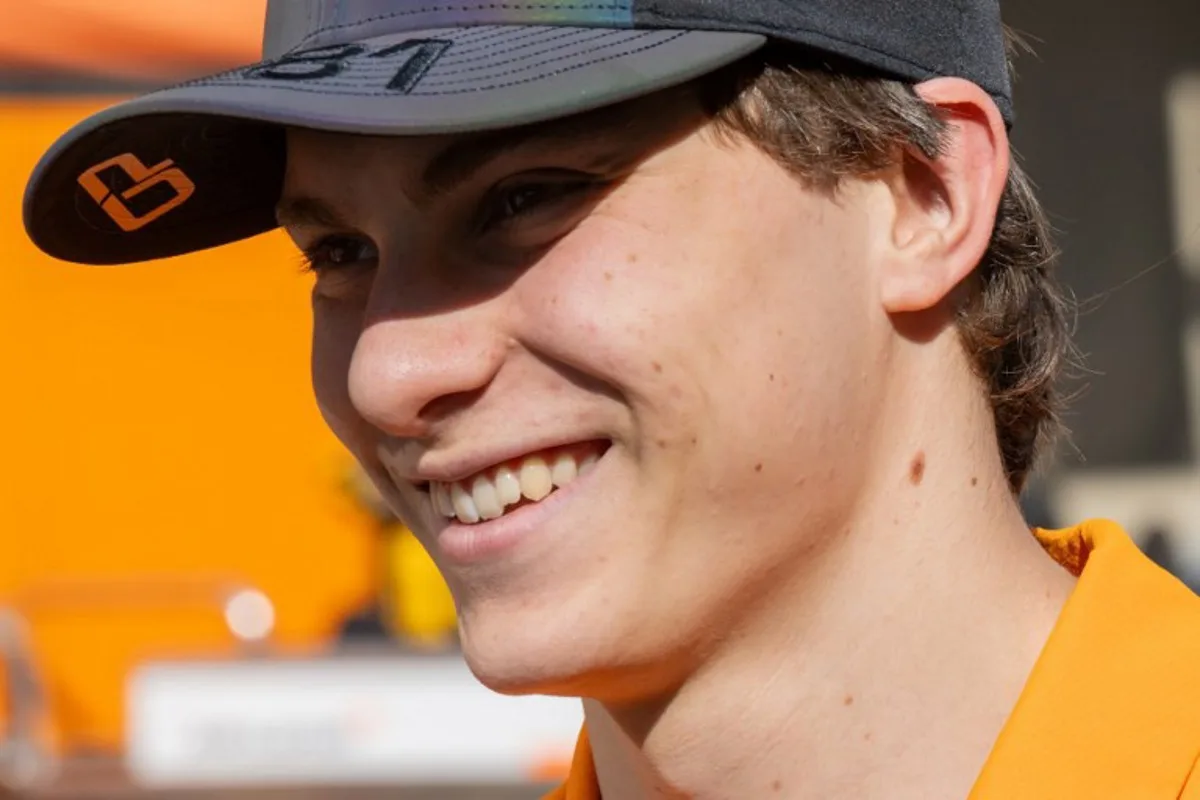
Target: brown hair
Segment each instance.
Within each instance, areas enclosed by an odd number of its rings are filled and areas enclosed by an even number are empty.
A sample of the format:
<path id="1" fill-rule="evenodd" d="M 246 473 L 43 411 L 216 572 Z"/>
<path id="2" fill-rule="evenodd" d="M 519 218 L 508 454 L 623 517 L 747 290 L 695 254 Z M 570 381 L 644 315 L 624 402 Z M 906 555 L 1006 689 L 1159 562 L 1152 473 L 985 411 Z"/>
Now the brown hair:
<path id="1" fill-rule="evenodd" d="M 1052 273 L 1057 254 L 1048 220 L 1036 197 L 1031 182 L 1015 159 L 998 210 L 990 245 L 966 286 L 956 316 L 959 335 L 977 373 L 989 392 L 1004 469 L 1014 494 L 1022 489 L 1039 453 L 1059 430 L 1063 399 L 1056 382 L 1074 354 L 1070 333 L 1073 304 Z M 944 150 L 948 127 L 940 110 L 922 100 L 909 84 L 865 73 L 854 65 L 815 61 L 791 48 L 773 48 L 712 76 L 701 89 L 720 134 L 742 134 L 794 174 L 818 187 L 834 190 L 843 178 L 867 175 L 894 165 L 904 150 L 915 148 L 934 159 Z M 1018 41 L 1010 35 L 1010 50 Z"/>

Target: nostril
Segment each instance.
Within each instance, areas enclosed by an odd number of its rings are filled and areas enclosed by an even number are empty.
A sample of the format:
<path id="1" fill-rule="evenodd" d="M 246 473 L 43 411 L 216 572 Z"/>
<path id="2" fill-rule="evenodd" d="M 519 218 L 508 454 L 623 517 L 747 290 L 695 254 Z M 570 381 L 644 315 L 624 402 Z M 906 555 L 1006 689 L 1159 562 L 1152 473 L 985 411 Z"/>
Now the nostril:
<path id="1" fill-rule="evenodd" d="M 482 394 L 482 390 L 472 390 L 440 395 L 427 402 L 420 410 L 419 416 L 426 423 L 439 421 L 473 405 Z"/>

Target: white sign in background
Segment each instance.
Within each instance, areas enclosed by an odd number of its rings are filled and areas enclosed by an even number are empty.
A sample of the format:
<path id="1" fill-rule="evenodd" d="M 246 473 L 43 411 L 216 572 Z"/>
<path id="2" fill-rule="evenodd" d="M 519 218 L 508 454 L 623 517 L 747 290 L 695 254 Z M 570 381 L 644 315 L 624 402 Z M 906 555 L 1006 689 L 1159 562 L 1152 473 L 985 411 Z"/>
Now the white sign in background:
<path id="1" fill-rule="evenodd" d="M 1200 72 L 1186 72 L 1175 77 L 1168 88 L 1168 121 L 1175 216 L 1174 226 L 1180 259 L 1186 273 L 1195 281 L 1200 281 Z M 1190 408 L 1193 458 L 1200 470 L 1200 319 L 1192 319 L 1185 329 L 1184 356 Z"/>
<path id="2" fill-rule="evenodd" d="M 1182 73 L 1172 80 L 1167 92 L 1168 122 L 1175 215 L 1174 225 L 1178 247 L 1184 267 L 1195 279 L 1200 280 L 1200 72 Z"/>
<path id="3" fill-rule="evenodd" d="M 1192 319 L 1183 330 L 1185 367 L 1193 451 L 1193 464 L 1169 467 L 1071 471 L 1055 478 L 1054 497 L 1055 514 L 1065 525 L 1095 516 L 1116 519 L 1136 536 L 1157 528 L 1174 533 L 1173 546 L 1189 572 L 1200 575 L 1200 319 Z M 1176 243 L 1182 267 L 1192 280 L 1200 281 L 1200 72 L 1181 74 L 1171 81 L 1166 94 Z"/>
<path id="4" fill-rule="evenodd" d="M 408 658 L 146 664 L 133 674 L 127 689 L 127 765 L 133 778 L 145 786 L 227 786 L 390 783 L 465 784 L 528 783 L 540 764 L 569 761 L 583 718 L 578 700 L 536 697 L 514 698 L 496 694 L 479 685 L 460 658 Z"/>

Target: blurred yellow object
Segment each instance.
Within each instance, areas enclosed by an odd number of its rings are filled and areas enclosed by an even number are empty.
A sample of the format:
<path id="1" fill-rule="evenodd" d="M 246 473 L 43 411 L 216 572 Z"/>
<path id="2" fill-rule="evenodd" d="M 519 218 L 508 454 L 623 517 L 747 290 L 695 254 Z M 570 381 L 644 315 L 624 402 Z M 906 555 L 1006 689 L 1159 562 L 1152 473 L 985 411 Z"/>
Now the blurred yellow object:
<path id="1" fill-rule="evenodd" d="M 418 647 L 440 648 L 452 643 L 457 627 L 456 611 L 451 593 L 432 559 L 410 530 L 397 522 L 385 530 L 388 583 L 385 601 L 389 626 L 394 632 Z"/>

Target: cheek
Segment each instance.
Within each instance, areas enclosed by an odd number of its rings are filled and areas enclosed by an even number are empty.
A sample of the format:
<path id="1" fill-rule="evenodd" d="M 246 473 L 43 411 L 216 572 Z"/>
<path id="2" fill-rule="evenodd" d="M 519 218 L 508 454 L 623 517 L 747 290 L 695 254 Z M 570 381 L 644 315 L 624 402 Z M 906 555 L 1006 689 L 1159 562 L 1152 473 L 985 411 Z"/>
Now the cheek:
<path id="1" fill-rule="evenodd" d="M 823 490 L 855 456 L 844 447 L 859 436 L 872 404 L 860 385 L 871 372 L 871 322 L 863 215 L 803 189 L 770 165 L 762 175 L 714 175 L 697 186 L 673 187 L 644 196 L 645 207 L 601 210 L 532 271 L 520 289 L 525 328 L 543 350 L 616 388 L 633 411 L 638 451 L 647 467 L 666 459 L 678 462 L 672 470 L 656 470 L 652 481 L 677 483 L 695 513 L 716 514 L 705 498 L 719 498 L 720 515 L 755 513 L 790 502 L 801 504 Z"/>
<path id="2" fill-rule="evenodd" d="M 603 392 L 634 408 L 637 424 L 642 414 L 667 412 L 695 392 L 685 390 L 691 368 L 686 363 L 687 354 L 675 353 L 676 342 L 664 334 L 675 316 L 680 292 L 675 265 L 664 261 L 648 231 L 619 219 L 595 215 L 522 278 L 515 288 L 517 321 L 513 326 L 528 347 L 587 376 L 590 381 L 603 386 Z"/>
<path id="3" fill-rule="evenodd" d="M 337 438 L 359 457 L 366 454 L 367 425 L 356 411 L 350 397 L 348 379 L 350 366 L 358 339 L 360 327 L 358 315 L 317 308 L 314 313 L 311 367 L 313 386 L 317 402 L 323 417 Z"/>
<path id="4" fill-rule="evenodd" d="M 654 395 L 659 402 L 721 380 L 736 385 L 739 374 L 764 382 L 800 367 L 818 373 L 865 309 L 858 227 L 853 215 L 833 208 L 830 201 L 806 191 L 771 163 L 746 175 L 713 173 L 695 181 L 648 181 L 628 188 L 624 196 L 600 209 L 531 271 L 517 288 L 524 332 L 541 349 L 634 395 Z"/>
<path id="5" fill-rule="evenodd" d="M 711 230 L 715 217 L 721 217 L 720 202 L 697 201 L 708 189 L 674 175 L 651 174 L 633 178 L 597 209 L 519 282 L 517 289 L 524 331 L 542 348 L 615 385 L 638 393 L 645 382 L 658 383 L 668 361 L 680 361 L 669 353 L 677 340 L 694 341 L 695 328 L 720 323 L 712 317 L 696 326 L 697 314 L 708 315 L 711 298 L 725 293 L 725 274 L 715 274 L 700 254 L 705 253 L 717 264 L 727 260 L 711 251 L 729 239 L 721 234 L 698 236 L 697 231 Z"/>

